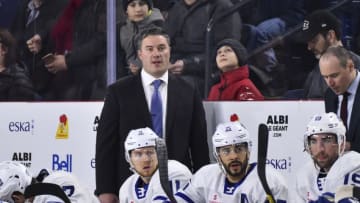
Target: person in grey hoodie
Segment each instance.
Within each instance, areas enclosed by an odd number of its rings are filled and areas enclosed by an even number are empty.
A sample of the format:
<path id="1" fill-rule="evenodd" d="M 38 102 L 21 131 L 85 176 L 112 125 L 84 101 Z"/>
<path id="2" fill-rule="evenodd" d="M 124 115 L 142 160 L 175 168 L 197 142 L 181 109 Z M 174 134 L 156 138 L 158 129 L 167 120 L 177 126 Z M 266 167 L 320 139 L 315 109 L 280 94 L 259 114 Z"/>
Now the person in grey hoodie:
<path id="1" fill-rule="evenodd" d="M 143 30 L 151 28 L 156 26 L 159 27 L 163 27 L 164 19 L 159 9 L 153 7 L 153 3 L 152 0 L 123 0 L 123 7 L 126 13 L 127 17 L 126 23 L 120 26 L 120 44 L 125 56 L 124 67 L 127 68 L 129 73 L 136 74 L 140 71 L 141 63 L 137 56 L 137 40 L 138 36 Z"/>

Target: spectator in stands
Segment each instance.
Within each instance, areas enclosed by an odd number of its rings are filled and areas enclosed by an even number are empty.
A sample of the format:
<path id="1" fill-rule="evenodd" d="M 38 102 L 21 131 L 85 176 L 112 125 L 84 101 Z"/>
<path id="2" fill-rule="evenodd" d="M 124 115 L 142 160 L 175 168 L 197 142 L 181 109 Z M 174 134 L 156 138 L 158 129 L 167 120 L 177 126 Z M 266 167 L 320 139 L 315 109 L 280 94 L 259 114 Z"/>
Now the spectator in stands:
<path id="1" fill-rule="evenodd" d="M 133 74 L 139 73 L 141 63 L 137 56 L 137 39 L 139 34 L 144 30 L 149 28 L 153 26 L 157 26 L 162 27 L 164 20 L 158 8 L 153 8 L 152 0 L 123 0 L 123 7 L 125 10 L 127 15 L 127 19 L 126 24 L 120 27 L 120 40 L 121 48 L 125 51 L 126 55 L 126 59 L 125 61 L 127 69 Z"/>
<path id="2" fill-rule="evenodd" d="M 17 63 L 16 58 L 16 43 L 14 38 L 9 31 L 4 29 L 0 29 L 0 101 L 6 101 L 29 100 L 33 100 L 37 97 L 30 79 L 29 78 L 27 70 L 21 63 Z"/>
<path id="3" fill-rule="evenodd" d="M 259 82 L 254 77 L 254 81 L 258 86 L 264 95 L 272 97 L 281 95 L 288 89 L 288 83 L 292 83 L 286 76 L 286 70 L 294 67 L 286 67 L 288 60 L 280 60 L 282 59 L 277 57 L 282 54 L 282 50 L 287 48 L 283 43 L 279 50 L 280 41 L 285 42 L 284 38 L 281 38 L 285 33 L 303 21 L 305 13 L 303 8 L 304 4 L 304 0 L 295 1 L 287 0 L 259 0 L 255 1 L 252 1 L 245 5 L 240 10 L 240 14 L 243 20 L 245 33 L 241 36 L 248 35 L 247 39 L 241 40 L 248 50 L 251 56 L 248 63 L 259 70 L 252 72 L 257 73 L 263 70 L 263 75 L 267 75 L 269 77 L 259 77 Z M 277 42 L 260 53 L 253 55 L 252 52 L 258 48 L 266 45 L 275 38 L 282 39 L 277 41 Z M 239 0 L 231 0 L 234 2 L 239 2 Z M 288 39 L 285 43 L 291 43 Z M 289 58 L 291 57 L 289 53 L 287 53 Z M 276 47 L 278 49 L 272 49 Z"/>
<path id="4" fill-rule="evenodd" d="M 343 4 L 343 5 L 333 10 L 334 15 L 336 15 L 341 22 L 342 26 L 341 29 L 342 33 L 341 40 L 345 48 L 359 54 L 360 52 L 360 44 L 355 41 L 360 39 L 360 15 L 359 11 L 360 7 L 360 1 L 347 1 L 344 5 L 344 1 L 332 0 L 325 0 L 319 1 L 305 0 L 305 7 L 309 14 L 316 10 L 322 9 L 326 9 L 330 8 L 339 4 Z"/>
<path id="5" fill-rule="evenodd" d="M 18 59 L 23 61 L 29 71 L 30 77 L 33 82 L 35 90 L 42 96 L 48 91 L 50 81 L 53 75 L 47 71 L 41 58 L 52 50 L 47 43 L 42 44 L 42 51 L 33 54 L 28 48 L 28 43 L 32 43 L 32 41 L 28 41 L 35 35 L 40 37 L 46 42 L 49 36 L 48 33 L 51 28 L 67 3 L 69 0 L 22 0 L 14 20 L 11 26 L 10 31 L 17 40 L 17 50 Z"/>
<path id="6" fill-rule="evenodd" d="M 90 100 L 103 99 L 106 87 L 106 69 L 105 65 L 106 57 L 106 15 L 105 10 L 106 0 L 70 0 L 70 1 L 51 31 L 51 41 L 55 46 L 53 52 L 56 53 L 52 61 L 45 65 L 48 71 L 55 75 L 51 82 L 51 90 L 45 99 L 50 100 Z M 44 43 L 42 38 L 37 38 L 34 36 L 33 40 L 40 44 Z M 32 47 L 31 50 L 36 53 L 40 47 Z"/>
<path id="7" fill-rule="evenodd" d="M 102 203 L 117 202 L 118 192 L 121 185 L 130 174 L 129 166 L 125 159 L 124 142 L 130 130 L 150 126 L 159 136 L 165 138 L 168 149 L 168 158 L 179 161 L 186 165 L 191 171 L 195 171 L 209 162 L 209 155 L 207 142 L 205 112 L 200 98 L 197 91 L 180 78 L 168 73 L 168 68 L 170 64 L 170 40 L 167 34 L 159 28 L 155 27 L 141 33 L 138 46 L 138 56 L 142 62 L 142 68 L 140 74 L 123 78 L 109 86 L 107 94 L 97 130 L 96 147 L 96 191 Z"/>
<path id="8" fill-rule="evenodd" d="M 285 33 L 286 31 L 302 22 L 305 14 L 304 8 L 304 0 L 293 1 L 291 0 L 257 0 L 249 3 L 242 8 L 240 14 L 242 18 L 244 23 L 250 24 L 256 26 L 261 32 L 265 34 L 266 39 L 270 41 L 275 38 Z M 232 0 L 233 4 L 239 0 Z"/>
<path id="9" fill-rule="evenodd" d="M 317 59 L 331 46 L 342 46 L 341 37 L 341 24 L 337 17 L 328 11 L 324 10 L 315 11 L 305 18 L 302 29 L 301 34 L 303 39 L 307 44 L 309 51 L 313 52 Z M 304 97 L 310 99 L 318 98 L 319 99 L 323 99 L 327 86 L 325 81 L 321 75 L 318 63 L 314 68 L 309 74 L 305 82 L 304 87 Z M 360 67 L 360 57 L 351 51 L 350 53 L 356 68 L 359 69 Z"/>
<path id="10" fill-rule="evenodd" d="M 212 87 L 207 100 L 264 100 L 264 97 L 249 78 L 249 68 L 246 62 L 247 54 L 246 48 L 237 40 L 233 39 L 224 39 L 217 44 L 216 50 L 216 61 L 217 67 L 222 71 L 220 83 L 216 84 Z"/>
<path id="11" fill-rule="evenodd" d="M 331 47 L 327 49 L 325 53 L 321 56 L 319 64 L 320 68 L 320 73 L 325 80 L 328 87 L 325 94 L 325 108 L 326 112 L 335 112 L 343 121 L 348 130 L 346 136 L 347 145 L 346 146 L 346 150 L 352 150 L 360 152 L 360 121 L 359 114 L 360 110 L 359 108 L 360 90 L 359 86 L 360 80 L 359 70 L 357 70 L 349 52 L 344 48 L 340 46 L 336 47 Z"/>
<path id="12" fill-rule="evenodd" d="M 180 0 L 169 10 L 167 19 L 165 21 L 165 30 L 169 33 L 171 41 L 171 66 L 168 68 L 171 73 L 180 75 L 201 92 L 204 92 L 205 52 L 207 25 L 210 19 L 223 13 L 232 8 L 233 4 L 228 0 L 215 1 L 199 0 Z M 241 26 L 241 20 L 237 12 L 215 23 L 212 29 L 212 35 L 213 37 L 210 42 L 211 47 L 214 47 L 220 40 L 227 38 L 231 38 L 240 40 Z"/>

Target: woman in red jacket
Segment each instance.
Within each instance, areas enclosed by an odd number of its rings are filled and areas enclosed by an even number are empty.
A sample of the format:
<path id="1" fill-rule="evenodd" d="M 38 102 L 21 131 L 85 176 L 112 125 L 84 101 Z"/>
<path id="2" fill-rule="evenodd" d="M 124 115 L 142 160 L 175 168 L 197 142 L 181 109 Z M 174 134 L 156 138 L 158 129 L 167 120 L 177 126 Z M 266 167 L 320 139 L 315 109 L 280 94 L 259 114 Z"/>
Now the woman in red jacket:
<path id="1" fill-rule="evenodd" d="M 213 85 L 209 94 L 208 100 L 212 101 L 227 100 L 227 101 L 234 100 L 264 100 L 264 97 L 261 93 L 249 78 L 249 69 L 246 63 L 247 53 L 246 48 L 238 41 L 234 39 L 224 39 L 217 44 L 216 51 L 216 59 L 217 67 L 222 71 L 221 77 L 221 81 L 217 84 Z"/>

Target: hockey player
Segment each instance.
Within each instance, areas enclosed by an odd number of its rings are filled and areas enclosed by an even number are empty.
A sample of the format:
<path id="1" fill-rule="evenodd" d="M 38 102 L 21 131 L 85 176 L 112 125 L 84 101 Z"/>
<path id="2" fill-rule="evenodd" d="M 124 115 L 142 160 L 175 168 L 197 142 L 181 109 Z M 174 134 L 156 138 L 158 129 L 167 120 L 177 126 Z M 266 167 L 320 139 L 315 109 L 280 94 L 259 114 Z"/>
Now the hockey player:
<path id="1" fill-rule="evenodd" d="M 25 199 L 26 190 L 33 186 L 37 184 L 43 184 L 38 182 L 35 178 L 33 178 L 29 170 L 23 165 L 19 163 L 11 161 L 0 162 L 0 202 L 13 203 L 21 203 L 30 202 L 28 200 L 33 203 L 64 202 L 55 196 L 51 195 L 42 195 Z M 73 175 L 69 173 L 62 171 L 58 171 L 54 172 L 50 172 L 50 175 L 46 176 L 43 180 L 44 183 L 52 183 L 60 186 L 68 197 L 72 203 L 81 203 L 85 202 L 90 203 L 95 203 L 99 202 L 95 196 L 81 186 Z M 44 174 L 44 169 L 40 171 Z M 44 191 L 45 194 L 49 191 Z"/>
<path id="2" fill-rule="evenodd" d="M 206 203 L 210 202 L 223 203 L 236 202 L 245 203 L 266 202 L 266 194 L 258 176 L 256 163 L 249 163 L 249 159 L 251 148 L 251 144 L 250 135 L 247 129 L 243 125 L 238 122 L 230 122 L 218 125 L 212 139 L 214 155 L 218 163 L 206 165 L 199 170 L 193 177 L 190 183 L 176 193 L 175 197 L 178 203 L 183 202 L 187 202 Z M 287 198 L 287 190 L 284 178 L 271 167 L 266 167 L 267 180 L 272 193 L 277 202 L 286 202 Z"/>
<path id="3" fill-rule="evenodd" d="M 23 165 L 19 163 L 11 161 L 4 161 L 0 163 L 0 202 L 2 201 L 10 203 L 24 203 L 25 201 L 24 190 L 25 192 L 26 187 L 33 183 L 35 181 L 32 176 L 28 169 Z"/>
<path id="4" fill-rule="evenodd" d="M 344 185 L 351 185 L 360 186 L 360 154 L 354 151 L 344 152 L 346 139 L 345 135 L 346 129 L 341 120 L 333 113 L 326 113 L 318 115 L 314 115 L 308 124 L 304 137 L 304 143 L 306 151 L 310 154 L 312 160 L 306 164 L 300 169 L 296 179 L 296 193 L 293 198 L 293 202 L 299 203 L 304 202 L 318 203 L 319 202 L 325 203 L 330 202 L 334 202 L 334 196 L 337 189 Z"/>
<path id="5" fill-rule="evenodd" d="M 120 203 L 148 203 L 153 201 L 156 202 L 158 198 L 161 200 L 165 193 L 161 187 L 158 168 L 158 159 L 156 153 L 156 139 L 161 139 L 149 128 L 138 128 L 140 129 L 131 130 L 128 135 L 125 141 L 125 157 L 130 165 L 130 169 L 135 173 L 125 181 L 121 187 L 119 192 Z M 168 160 L 168 173 L 170 182 L 174 193 L 180 188 L 184 186 L 190 179 L 192 175 L 190 171 L 186 166 L 175 160 Z"/>
<path id="6" fill-rule="evenodd" d="M 59 186 L 63 189 L 63 191 L 72 203 L 98 203 L 99 201 L 95 195 L 91 193 L 88 189 L 83 187 L 79 182 L 77 178 L 72 174 L 68 172 L 64 171 L 53 171 L 55 172 L 50 172 L 50 174 L 44 178 L 43 182 L 41 183 L 50 183 L 55 184 Z M 35 196 L 33 203 L 45 203 L 54 202 L 60 203 L 64 202 L 57 197 L 53 195 L 38 195 L 40 196 Z"/>

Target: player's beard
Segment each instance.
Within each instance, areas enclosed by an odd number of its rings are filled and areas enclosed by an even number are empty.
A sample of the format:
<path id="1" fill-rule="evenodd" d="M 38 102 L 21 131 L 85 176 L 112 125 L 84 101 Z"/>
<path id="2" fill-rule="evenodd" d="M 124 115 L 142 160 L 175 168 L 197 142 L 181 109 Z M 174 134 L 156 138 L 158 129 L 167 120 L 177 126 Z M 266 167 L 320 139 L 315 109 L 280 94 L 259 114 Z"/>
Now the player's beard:
<path id="1" fill-rule="evenodd" d="M 248 159 L 246 158 L 244 162 L 241 162 L 236 160 L 229 163 L 228 165 L 224 166 L 225 170 L 228 175 L 233 177 L 236 178 L 240 178 L 244 176 L 245 175 L 248 164 Z M 232 164 L 236 164 L 240 165 L 240 171 L 232 171 L 231 169 L 231 165 L 234 165 Z"/>
<path id="2" fill-rule="evenodd" d="M 317 166 L 321 168 L 321 169 L 325 169 L 325 171 L 328 171 L 334 163 L 338 158 L 338 156 L 334 157 L 331 157 L 327 156 L 328 160 L 324 161 L 318 161 L 318 156 L 323 155 L 321 156 L 325 155 L 322 153 L 320 153 L 318 154 L 314 156 L 313 155 L 313 159 Z"/>

